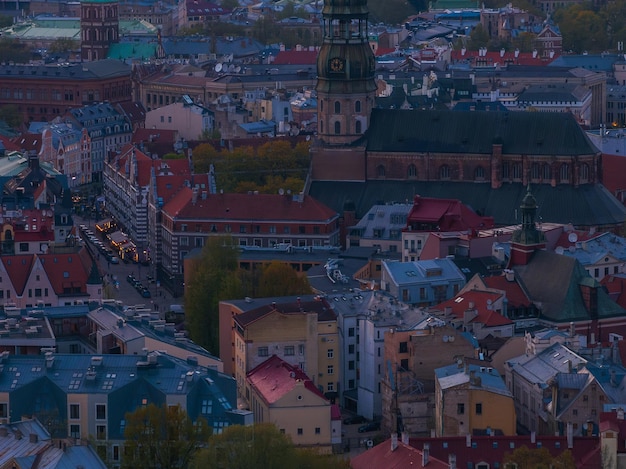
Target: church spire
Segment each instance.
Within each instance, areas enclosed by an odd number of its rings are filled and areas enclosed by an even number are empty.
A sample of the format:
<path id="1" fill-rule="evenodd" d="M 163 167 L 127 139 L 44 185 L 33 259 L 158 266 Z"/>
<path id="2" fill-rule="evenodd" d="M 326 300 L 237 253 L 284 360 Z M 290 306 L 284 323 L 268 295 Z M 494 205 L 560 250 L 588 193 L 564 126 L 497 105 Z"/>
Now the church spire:
<path id="1" fill-rule="evenodd" d="M 526 264 L 535 250 L 541 249 L 545 249 L 545 237 L 543 232 L 537 229 L 535 219 L 538 206 L 535 198 L 532 193 L 530 184 L 528 184 L 526 193 L 520 206 L 522 221 L 520 228 L 513 232 L 511 240 L 511 264 Z"/>

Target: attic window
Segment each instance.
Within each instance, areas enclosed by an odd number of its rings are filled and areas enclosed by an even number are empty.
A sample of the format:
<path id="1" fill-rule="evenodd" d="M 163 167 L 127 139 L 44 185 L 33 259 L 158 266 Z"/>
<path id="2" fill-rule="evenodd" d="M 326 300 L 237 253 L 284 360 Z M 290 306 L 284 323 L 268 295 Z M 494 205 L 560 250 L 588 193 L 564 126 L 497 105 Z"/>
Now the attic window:
<path id="1" fill-rule="evenodd" d="M 69 278 L 69 272 L 65 271 L 63 273 L 63 277 L 65 278 Z"/>

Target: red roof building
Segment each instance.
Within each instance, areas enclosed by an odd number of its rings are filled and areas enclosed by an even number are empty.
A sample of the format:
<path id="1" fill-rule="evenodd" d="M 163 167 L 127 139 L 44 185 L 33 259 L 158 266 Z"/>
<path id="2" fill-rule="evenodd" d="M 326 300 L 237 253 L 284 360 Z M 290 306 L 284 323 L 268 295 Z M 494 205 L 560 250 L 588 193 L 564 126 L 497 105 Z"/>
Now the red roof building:
<path id="1" fill-rule="evenodd" d="M 250 395 L 251 410 L 254 414 L 255 423 L 272 422 L 283 432 L 289 435 L 295 445 L 302 446 L 314 447 L 320 451 L 329 453 L 331 449 L 331 438 L 333 427 L 333 422 L 342 422 L 332 419 L 332 405 L 323 395 L 307 375 L 298 367 L 289 364 L 274 355 L 250 371 L 247 375 L 246 382 L 246 394 Z"/>
<path id="2" fill-rule="evenodd" d="M 390 439 L 383 442 L 364 452 L 350 460 L 350 467 L 353 469 L 401 469 L 410 468 L 419 469 L 423 468 L 432 469 L 449 469 L 453 467 L 450 460 L 443 461 L 431 456 L 429 450 L 429 446 L 425 446 L 421 451 L 409 444 L 408 434 L 402 434 L 403 441 L 399 441 L 396 433 Z"/>
<path id="3" fill-rule="evenodd" d="M 415 261 L 420 259 L 421 251 L 430 232 L 463 232 L 471 235 L 481 230 L 489 229 L 494 227 L 494 221 L 492 217 L 484 217 L 479 215 L 458 200 L 423 197 L 416 195 L 413 202 L 413 206 L 407 217 L 407 224 L 402 234 L 403 248 L 403 260 L 408 261 Z"/>
<path id="4" fill-rule="evenodd" d="M 194 179 L 192 187 L 181 187 L 163 207 L 161 227 L 162 232 L 161 267 L 166 277 L 179 276 L 182 283 L 183 260 L 191 250 L 202 247 L 207 237 L 213 235 L 232 235 L 234 244 L 247 248 L 272 250 L 278 247 L 307 250 L 335 247 L 339 245 L 339 225 L 337 213 L 309 196 L 248 193 L 244 194 L 211 194 L 207 185 L 197 184 Z"/>
<path id="5" fill-rule="evenodd" d="M 496 337 L 512 337 L 514 333 L 514 323 L 502 314 L 506 312 L 506 296 L 501 293 L 489 291 L 469 290 L 465 289 L 456 296 L 436 306 L 436 310 L 443 312 L 447 320 L 452 322 L 455 326 L 460 327 L 472 332 L 475 337 L 480 340 L 491 334 Z"/>

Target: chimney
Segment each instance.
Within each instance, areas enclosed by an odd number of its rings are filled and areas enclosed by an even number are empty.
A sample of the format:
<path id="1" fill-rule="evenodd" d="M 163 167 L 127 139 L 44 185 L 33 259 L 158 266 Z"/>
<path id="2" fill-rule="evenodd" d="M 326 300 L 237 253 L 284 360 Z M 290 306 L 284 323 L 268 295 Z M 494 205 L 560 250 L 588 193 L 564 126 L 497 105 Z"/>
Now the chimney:
<path id="1" fill-rule="evenodd" d="M 409 433 L 405 431 L 401 433 L 401 440 L 403 444 L 408 445 L 409 445 Z"/>
<path id="2" fill-rule="evenodd" d="M 449 469 L 455 469 L 457 468 L 456 461 L 456 455 L 454 454 L 449 454 L 448 457 L 448 461 Z"/>
<path id="3" fill-rule="evenodd" d="M 576 332 L 574 322 L 570 322 L 569 329 L 569 335 L 570 337 L 574 337 L 576 334 Z"/>
<path id="4" fill-rule="evenodd" d="M 573 426 L 572 422 L 568 422 L 567 425 L 567 441 L 568 449 L 572 449 L 573 447 Z"/>
<path id="5" fill-rule="evenodd" d="M 424 443 L 424 445 L 422 455 L 422 466 L 424 467 L 428 465 L 429 459 L 429 454 L 430 444 L 428 443 Z"/>
<path id="6" fill-rule="evenodd" d="M 466 447 L 471 447 L 472 440 L 471 435 L 472 434 L 466 434 Z"/>
<path id="7" fill-rule="evenodd" d="M 620 420 L 624 420 L 624 409 L 622 408 L 618 408 L 617 411 L 617 419 Z M 1 431 L 1 427 L 0 429 Z"/>
<path id="8" fill-rule="evenodd" d="M 532 431 L 530 436 L 531 438 L 531 443 L 534 444 L 536 443 L 536 435 L 535 431 Z"/>
<path id="9" fill-rule="evenodd" d="M 430 432 L 430 436 L 431 438 L 435 438 L 436 437 L 436 433 L 435 429 L 431 429 Z"/>
<path id="10" fill-rule="evenodd" d="M 398 435 L 397 433 L 393 433 L 392 435 L 391 433 L 391 451 L 395 451 L 397 449 L 398 445 Z"/>

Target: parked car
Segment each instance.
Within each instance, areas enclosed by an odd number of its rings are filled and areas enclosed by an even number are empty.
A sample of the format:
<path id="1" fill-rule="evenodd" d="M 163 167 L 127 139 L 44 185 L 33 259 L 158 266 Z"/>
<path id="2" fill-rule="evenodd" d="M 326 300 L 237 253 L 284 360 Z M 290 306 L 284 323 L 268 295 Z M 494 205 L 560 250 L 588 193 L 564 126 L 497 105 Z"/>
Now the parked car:
<path id="1" fill-rule="evenodd" d="M 144 288 L 141 292 L 142 297 L 145 298 L 150 298 L 151 296 L 151 295 L 150 291 L 146 288 Z"/>
<path id="2" fill-rule="evenodd" d="M 120 260 L 119 259 L 117 256 L 111 256 L 109 259 L 110 263 L 115 264 L 119 264 Z"/>
<path id="3" fill-rule="evenodd" d="M 380 429 L 380 423 L 378 422 L 370 422 L 366 424 L 359 427 L 358 430 L 359 433 L 363 433 L 378 430 Z"/>
<path id="4" fill-rule="evenodd" d="M 365 423 L 368 421 L 363 416 L 357 415 L 356 416 L 348 417 L 343 420 L 343 424 L 347 425 L 356 424 L 360 424 Z"/>

